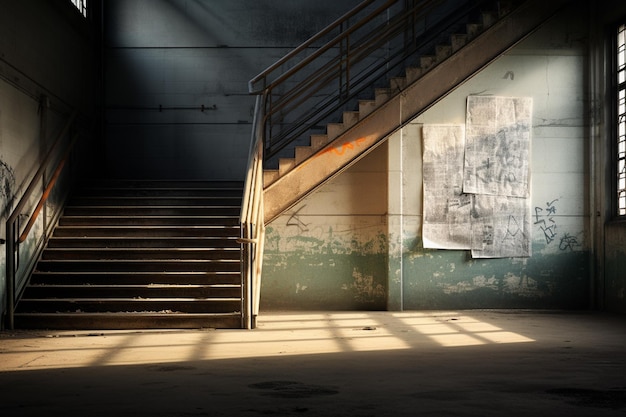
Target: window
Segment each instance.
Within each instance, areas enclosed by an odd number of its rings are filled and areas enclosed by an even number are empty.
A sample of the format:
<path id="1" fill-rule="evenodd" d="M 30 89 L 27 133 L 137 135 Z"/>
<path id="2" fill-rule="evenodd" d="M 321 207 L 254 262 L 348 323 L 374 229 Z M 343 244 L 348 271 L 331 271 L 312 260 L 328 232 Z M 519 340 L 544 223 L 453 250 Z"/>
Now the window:
<path id="1" fill-rule="evenodd" d="M 87 17 L 87 0 L 71 0 L 74 5 L 84 17 Z"/>
<path id="2" fill-rule="evenodd" d="M 620 216 L 626 216 L 626 24 L 621 24 L 618 29 L 617 34 L 615 70 L 617 75 L 616 80 L 617 93 L 616 102 L 617 108 L 616 119 L 617 153 L 617 214 Z"/>

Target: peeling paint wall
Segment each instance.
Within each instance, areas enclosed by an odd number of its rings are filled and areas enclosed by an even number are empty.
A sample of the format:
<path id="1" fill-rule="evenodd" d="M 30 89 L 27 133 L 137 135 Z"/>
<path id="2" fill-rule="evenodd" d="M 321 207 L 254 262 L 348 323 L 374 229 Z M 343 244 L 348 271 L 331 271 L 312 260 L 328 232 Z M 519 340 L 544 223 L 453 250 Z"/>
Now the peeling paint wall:
<path id="1" fill-rule="evenodd" d="M 297 309 L 382 310 L 386 309 L 387 285 L 387 253 L 388 247 L 386 217 L 387 204 L 386 191 L 386 146 L 381 146 L 320 190 L 270 224 L 266 231 L 261 309 Z"/>
<path id="2" fill-rule="evenodd" d="M 343 177 L 353 175 L 351 170 L 307 198 L 306 202 L 270 225 L 266 245 L 261 308 L 308 308 L 331 309 L 385 308 L 391 309 L 504 308 L 586 308 L 590 299 L 589 174 L 586 152 L 589 145 L 587 135 L 585 73 L 587 30 L 584 8 L 569 10 L 535 33 L 388 139 L 385 147 L 371 153 L 380 161 L 379 183 L 371 182 L 367 194 Z M 421 243 L 422 199 L 421 126 L 426 123 L 465 123 L 466 96 L 473 94 L 532 97 L 534 102 L 531 154 L 532 257 L 528 258 L 471 259 L 469 251 L 425 250 Z M 328 195 L 352 195 L 353 200 L 343 200 L 340 205 L 326 205 Z M 373 209 L 366 226 L 358 226 L 364 219 L 357 210 L 370 205 Z M 305 217 L 307 207 L 316 207 L 315 216 Z M 362 304 L 362 293 L 368 294 L 370 303 Z M 372 161 L 362 160 L 358 166 L 362 169 Z M 387 201 L 386 208 L 373 203 Z"/>
<path id="3" fill-rule="evenodd" d="M 472 259 L 467 251 L 427 250 L 421 247 L 420 229 L 406 223 L 403 232 L 403 281 L 404 309 L 452 308 L 586 308 L 589 304 L 590 272 L 587 151 L 588 144 L 585 114 L 585 93 L 586 27 L 582 13 L 570 12 L 551 22 L 479 73 L 404 129 L 405 133 L 421 142 L 421 125 L 427 123 L 464 123 L 466 99 L 470 94 L 533 97 L 533 123 L 531 145 L 531 200 L 532 256 L 528 258 Z M 414 194 L 413 201 L 421 199 L 420 176 L 405 177 L 405 197 Z M 404 220 L 412 225 L 421 224 L 421 212 L 408 203 Z"/>

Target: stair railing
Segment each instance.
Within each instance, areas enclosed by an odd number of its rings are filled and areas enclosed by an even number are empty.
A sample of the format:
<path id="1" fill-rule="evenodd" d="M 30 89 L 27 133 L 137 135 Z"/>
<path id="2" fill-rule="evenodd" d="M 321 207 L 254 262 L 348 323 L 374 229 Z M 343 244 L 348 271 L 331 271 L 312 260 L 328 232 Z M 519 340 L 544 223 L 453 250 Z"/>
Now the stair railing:
<path id="1" fill-rule="evenodd" d="M 239 242 L 242 246 L 242 260 L 241 264 L 242 284 L 242 327 L 252 329 L 256 327 L 256 319 L 259 313 L 262 266 L 265 232 L 263 198 L 263 144 L 261 140 L 262 135 L 258 131 L 263 126 L 255 116 L 253 123 L 253 135 L 250 148 L 248 162 L 248 169 L 245 182 L 240 220 L 241 232 Z M 256 102 L 257 109 L 261 104 L 264 97 L 258 96 Z"/>
<path id="2" fill-rule="evenodd" d="M 259 307 L 265 221 L 263 206 L 263 167 L 267 161 L 278 156 L 282 150 L 295 144 L 309 145 L 310 135 L 347 109 L 353 110 L 359 99 L 372 99 L 374 88 L 388 86 L 392 77 L 403 75 L 406 67 L 410 65 L 420 67 L 418 59 L 423 54 L 435 55 L 435 46 L 450 40 L 441 38 L 457 31 L 464 33 L 471 16 L 492 0 L 364 0 L 357 6 L 249 81 L 249 93 L 257 95 L 241 220 L 242 268 L 242 327 L 255 328 Z"/>
<path id="3" fill-rule="evenodd" d="M 423 54 L 435 55 L 434 47 L 441 41 L 442 34 L 449 35 L 458 25 L 461 33 L 465 31 L 463 24 L 467 22 L 469 14 L 479 10 L 487 0 L 448 1 L 444 0 L 365 0 L 360 4 L 248 82 L 251 94 L 262 94 L 265 98 L 259 109 L 262 128 L 257 130 L 263 135 L 265 160 L 279 156 L 279 152 L 290 145 L 308 145 L 311 133 L 322 133 L 327 123 L 341 120 L 341 111 L 353 110 L 359 99 L 372 99 L 374 88 L 388 86 L 391 78 L 403 75 L 406 67 L 412 65 L 419 67 L 418 58 Z"/>
<path id="4" fill-rule="evenodd" d="M 51 193 L 69 157 L 78 137 L 78 133 L 74 128 L 78 112 L 74 111 L 68 119 L 52 145 L 16 206 L 6 221 L 6 278 L 7 312 L 6 326 L 10 329 L 14 329 L 14 315 L 17 298 L 16 277 L 19 267 L 19 248 L 21 243 L 25 242 L 31 230 Z M 56 163 L 53 174 L 43 190 L 36 206 L 30 211 L 26 210 L 26 206 L 30 201 L 37 187 L 53 161 L 54 157 L 63 154 Z M 44 227 L 44 241 L 52 229 Z M 23 230 L 21 220 L 25 216 L 29 217 Z M 69 135 L 69 141 L 63 150 L 59 149 Z"/>

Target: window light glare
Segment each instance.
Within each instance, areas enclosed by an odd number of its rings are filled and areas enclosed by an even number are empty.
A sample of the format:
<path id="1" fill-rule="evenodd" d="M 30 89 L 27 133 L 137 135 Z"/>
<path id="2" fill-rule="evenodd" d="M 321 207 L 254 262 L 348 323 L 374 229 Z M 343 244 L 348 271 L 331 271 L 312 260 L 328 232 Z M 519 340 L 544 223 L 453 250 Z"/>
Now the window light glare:
<path id="1" fill-rule="evenodd" d="M 72 3 L 84 17 L 87 17 L 87 0 L 71 0 Z"/>

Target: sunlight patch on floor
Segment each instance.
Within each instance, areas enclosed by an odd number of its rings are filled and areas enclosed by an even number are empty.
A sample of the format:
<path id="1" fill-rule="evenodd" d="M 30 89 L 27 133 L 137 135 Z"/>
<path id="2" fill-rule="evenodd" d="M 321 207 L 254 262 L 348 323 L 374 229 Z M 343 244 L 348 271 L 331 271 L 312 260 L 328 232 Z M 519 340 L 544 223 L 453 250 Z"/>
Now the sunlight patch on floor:
<path id="1" fill-rule="evenodd" d="M 281 313 L 262 315 L 256 330 L 219 330 L 63 332 L 52 332 L 12 338 L 3 336 L 0 340 L 0 371 L 95 366 L 151 364 L 245 358 L 324 354 L 356 352 L 385 351 L 445 347 L 456 347 L 511 343 L 529 343 L 534 339 L 472 317 L 470 313 L 446 312 L 338 312 L 334 313 Z"/>

